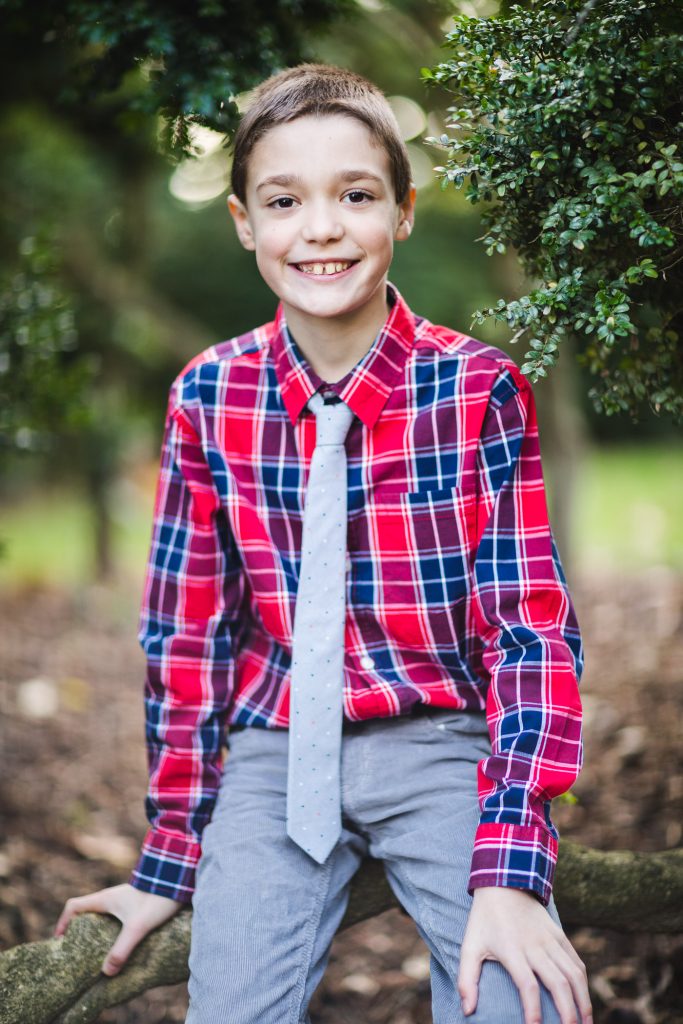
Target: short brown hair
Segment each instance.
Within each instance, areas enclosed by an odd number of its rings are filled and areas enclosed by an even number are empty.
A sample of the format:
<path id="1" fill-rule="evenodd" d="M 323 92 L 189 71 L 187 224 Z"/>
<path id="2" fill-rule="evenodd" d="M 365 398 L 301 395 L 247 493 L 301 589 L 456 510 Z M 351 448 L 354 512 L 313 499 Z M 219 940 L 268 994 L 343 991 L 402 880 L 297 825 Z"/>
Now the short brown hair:
<path id="1" fill-rule="evenodd" d="M 305 63 L 284 70 L 268 78 L 255 89 L 249 106 L 242 118 L 233 140 L 232 191 L 242 202 L 246 202 L 246 183 L 249 157 L 256 143 L 274 126 L 293 121 L 305 115 L 341 114 L 355 118 L 368 127 L 374 137 L 387 153 L 397 202 L 402 202 L 408 197 L 411 180 L 411 171 L 407 151 L 394 114 L 385 96 L 377 86 L 357 73 L 336 66 L 312 63 Z"/>

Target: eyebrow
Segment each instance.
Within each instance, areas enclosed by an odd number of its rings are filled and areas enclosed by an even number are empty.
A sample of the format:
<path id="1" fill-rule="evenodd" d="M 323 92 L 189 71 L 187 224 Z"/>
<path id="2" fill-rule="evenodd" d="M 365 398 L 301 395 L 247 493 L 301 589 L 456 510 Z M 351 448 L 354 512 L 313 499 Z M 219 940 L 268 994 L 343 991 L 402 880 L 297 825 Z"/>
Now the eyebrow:
<path id="1" fill-rule="evenodd" d="M 368 170 L 364 169 L 350 169 L 339 173 L 340 180 L 348 183 L 363 179 L 368 179 L 383 184 L 383 179 L 379 176 Z"/>
<path id="2" fill-rule="evenodd" d="M 380 184 L 384 184 L 383 179 L 371 171 L 364 169 L 348 169 L 339 173 L 338 178 L 341 182 L 348 183 L 352 183 L 359 180 L 369 180 L 374 181 Z M 303 186 L 303 179 L 298 175 L 289 175 L 284 174 L 270 176 L 262 181 L 256 188 L 256 191 L 267 187 L 276 185 L 286 187 L 293 185 Z"/>

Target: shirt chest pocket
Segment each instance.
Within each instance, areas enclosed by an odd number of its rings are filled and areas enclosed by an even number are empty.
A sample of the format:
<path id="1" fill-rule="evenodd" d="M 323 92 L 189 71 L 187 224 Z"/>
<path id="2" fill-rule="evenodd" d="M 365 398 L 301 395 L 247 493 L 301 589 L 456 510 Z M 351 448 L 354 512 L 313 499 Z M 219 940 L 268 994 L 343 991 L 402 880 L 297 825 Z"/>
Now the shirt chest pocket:
<path id="1" fill-rule="evenodd" d="M 451 606 L 466 595 L 475 528 L 476 496 L 454 486 L 420 491 L 375 494 L 360 511 L 350 518 L 349 544 L 356 554 L 353 593 L 356 604 L 371 606 L 377 611 L 386 608 L 406 610 L 428 605 L 431 612 Z"/>

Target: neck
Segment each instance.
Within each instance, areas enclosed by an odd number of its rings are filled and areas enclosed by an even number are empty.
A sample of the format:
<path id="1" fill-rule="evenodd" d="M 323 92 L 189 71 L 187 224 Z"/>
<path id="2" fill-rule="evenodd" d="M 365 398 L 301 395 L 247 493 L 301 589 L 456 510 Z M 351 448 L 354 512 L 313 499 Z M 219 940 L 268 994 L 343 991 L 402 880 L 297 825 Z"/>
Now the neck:
<path id="1" fill-rule="evenodd" d="M 309 315 L 297 309 L 293 309 L 283 303 L 286 320 L 298 346 L 313 369 L 323 380 L 332 383 L 340 379 L 354 367 L 370 349 L 377 334 L 387 319 L 389 308 L 386 301 L 386 285 L 384 281 L 372 301 L 361 308 L 338 317 L 321 318 Z"/>

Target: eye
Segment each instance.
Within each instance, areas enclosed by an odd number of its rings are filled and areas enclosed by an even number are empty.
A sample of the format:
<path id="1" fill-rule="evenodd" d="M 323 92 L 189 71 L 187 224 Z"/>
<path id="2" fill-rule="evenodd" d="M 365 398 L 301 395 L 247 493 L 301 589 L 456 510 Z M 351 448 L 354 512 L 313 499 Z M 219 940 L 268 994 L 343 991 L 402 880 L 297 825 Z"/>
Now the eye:
<path id="1" fill-rule="evenodd" d="M 285 196 L 281 197 L 278 197 L 267 204 L 269 207 L 280 210 L 284 210 L 291 209 L 296 201 L 292 198 L 294 197 Z"/>
<path id="2" fill-rule="evenodd" d="M 356 189 L 346 194 L 344 198 L 349 199 L 352 205 L 359 205 L 366 200 L 371 200 L 375 197 L 363 190 Z"/>

